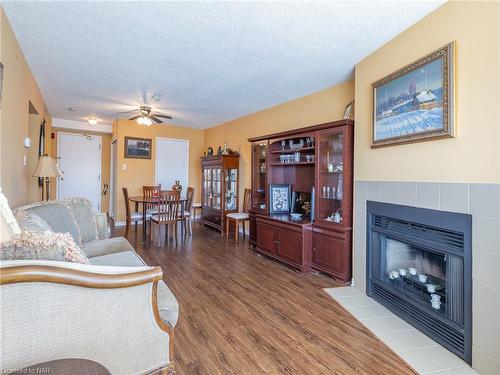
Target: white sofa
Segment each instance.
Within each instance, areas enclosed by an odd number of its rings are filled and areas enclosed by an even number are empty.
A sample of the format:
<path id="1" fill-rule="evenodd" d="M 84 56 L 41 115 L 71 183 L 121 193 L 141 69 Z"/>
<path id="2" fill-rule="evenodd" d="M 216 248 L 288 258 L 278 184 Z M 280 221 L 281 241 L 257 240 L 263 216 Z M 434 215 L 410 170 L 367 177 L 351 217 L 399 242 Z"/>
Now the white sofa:
<path id="1" fill-rule="evenodd" d="M 61 358 L 83 358 L 93 360 L 103 365 L 113 374 L 128 374 L 167 373 L 173 372 L 173 332 L 178 316 L 178 304 L 174 296 L 162 280 L 162 268 L 148 266 L 125 238 L 109 238 L 106 216 L 94 213 L 85 198 L 44 202 L 18 208 L 14 212 L 21 228 L 28 230 L 50 230 L 56 232 L 70 233 L 75 241 L 87 255 L 91 264 L 82 264 L 39 259 L 0 260 L 0 340 L 1 371 L 23 368 L 38 363 Z"/>

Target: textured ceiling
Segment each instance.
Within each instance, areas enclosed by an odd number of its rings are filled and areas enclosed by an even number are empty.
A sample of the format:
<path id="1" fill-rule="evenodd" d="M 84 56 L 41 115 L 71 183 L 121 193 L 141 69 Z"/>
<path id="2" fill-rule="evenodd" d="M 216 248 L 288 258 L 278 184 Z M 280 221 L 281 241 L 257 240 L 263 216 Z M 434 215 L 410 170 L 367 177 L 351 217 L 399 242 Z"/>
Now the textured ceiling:
<path id="1" fill-rule="evenodd" d="M 439 6 L 443 1 L 295 2 L 58 2 L 47 1 L 38 2 L 1 1 L 53 117 L 80 121 L 93 114 L 106 123 L 123 116 L 115 112 L 131 109 L 131 105 L 150 104 L 153 92 L 162 94 L 161 100 L 152 106 L 171 108 L 163 111 L 175 117 L 172 123 L 199 128 L 206 128 L 325 88 L 352 78 L 354 64 Z M 75 112 L 68 111 L 67 107 L 75 108 Z"/>

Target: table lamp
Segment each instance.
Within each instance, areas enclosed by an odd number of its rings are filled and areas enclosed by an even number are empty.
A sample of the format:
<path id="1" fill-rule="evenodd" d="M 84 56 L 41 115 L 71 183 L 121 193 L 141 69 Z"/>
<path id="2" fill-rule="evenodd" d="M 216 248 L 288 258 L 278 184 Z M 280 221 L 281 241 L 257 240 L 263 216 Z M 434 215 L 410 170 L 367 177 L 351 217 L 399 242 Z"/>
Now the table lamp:
<path id="1" fill-rule="evenodd" d="M 39 158 L 37 166 L 35 171 L 33 175 L 35 177 L 40 177 L 45 179 L 46 189 L 46 200 L 50 200 L 50 177 L 58 177 L 62 175 L 58 168 L 55 159 L 47 155 L 44 155 Z M 42 194 L 42 200 L 43 198 L 43 192 Z"/>

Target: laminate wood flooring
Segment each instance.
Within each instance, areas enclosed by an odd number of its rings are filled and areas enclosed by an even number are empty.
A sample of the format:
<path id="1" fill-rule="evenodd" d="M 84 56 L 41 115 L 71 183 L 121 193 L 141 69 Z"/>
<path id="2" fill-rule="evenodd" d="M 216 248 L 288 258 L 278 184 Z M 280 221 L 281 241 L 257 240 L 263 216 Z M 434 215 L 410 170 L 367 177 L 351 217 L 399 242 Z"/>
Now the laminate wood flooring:
<path id="1" fill-rule="evenodd" d="M 328 276 L 310 273 L 301 274 L 275 261 L 259 255 L 249 248 L 247 241 L 240 240 L 236 245 L 233 238 L 225 239 L 217 232 L 210 229 L 201 230 L 196 222 L 192 238 L 188 237 L 177 245 L 172 240 L 158 248 L 156 239 L 143 248 L 140 239 L 140 227 L 136 234 L 132 227 L 128 239 L 147 263 L 163 267 L 164 280 L 179 301 L 180 315 L 175 331 L 175 361 L 178 374 L 409 374 L 415 374 L 412 369 L 325 293 L 322 288 L 340 286 Z M 123 229 L 116 229 L 114 235 L 123 235 Z"/>

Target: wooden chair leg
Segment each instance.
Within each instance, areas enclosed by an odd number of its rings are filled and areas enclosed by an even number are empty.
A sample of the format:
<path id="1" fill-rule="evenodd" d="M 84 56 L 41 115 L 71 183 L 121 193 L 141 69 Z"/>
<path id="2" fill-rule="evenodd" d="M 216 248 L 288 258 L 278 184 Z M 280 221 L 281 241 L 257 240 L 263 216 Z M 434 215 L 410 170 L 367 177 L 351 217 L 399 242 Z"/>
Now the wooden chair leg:
<path id="1" fill-rule="evenodd" d="M 175 233 L 174 232 L 175 242 L 177 246 L 178 240 L 178 232 L 177 223 L 176 221 L 173 225 L 173 229 Z M 181 229 L 182 231 L 182 226 Z"/>
<path id="2" fill-rule="evenodd" d="M 245 228 L 245 221 L 242 221 L 243 232 L 243 236 L 246 237 Z"/>
<path id="3" fill-rule="evenodd" d="M 125 236 L 127 238 L 128 236 L 131 223 L 130 220 L 126 220 Z"/>
<path id="4" fill-rule="evenodd" d="M 238 242 L 239 232 L 239 221 L 237 220 L 235 220 L 235 241 Z"/>
<path id="5" fill-rule="evenodd" d="M 157 227 L 158 235 L 157 237 L 158 241 L 158 247 L 162 246 L 161 245 L 161 225 L 158 223 Z"/>
<path id="6" fill-rule="evenodd" d="M 230 237 L 229 236 L 229 229 L 230 221 L 229 217 L 226 217 L 226 238 Z"/>

